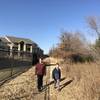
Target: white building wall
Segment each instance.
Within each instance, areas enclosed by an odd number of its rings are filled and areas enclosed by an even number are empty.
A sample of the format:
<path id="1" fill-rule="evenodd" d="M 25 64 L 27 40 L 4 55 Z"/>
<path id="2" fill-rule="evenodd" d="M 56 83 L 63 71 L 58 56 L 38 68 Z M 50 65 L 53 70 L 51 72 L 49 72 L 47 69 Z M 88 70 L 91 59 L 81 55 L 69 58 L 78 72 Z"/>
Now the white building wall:
<path id="1" fill-rule="evenodd" d="M 24 44 L 24 52 L 26 52 L 26 44 Z"/>
<path id="2" fill-rule="evenodd" d="M 33 47 L 31 45 L 30 47 L 30 53 L 34 52 L 33 51 Z"/>

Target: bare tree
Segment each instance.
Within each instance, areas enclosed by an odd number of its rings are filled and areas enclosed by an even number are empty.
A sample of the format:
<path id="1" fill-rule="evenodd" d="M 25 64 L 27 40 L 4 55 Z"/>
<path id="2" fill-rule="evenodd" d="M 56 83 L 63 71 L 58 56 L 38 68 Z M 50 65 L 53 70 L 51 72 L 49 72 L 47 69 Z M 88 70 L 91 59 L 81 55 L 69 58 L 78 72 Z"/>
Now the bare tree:
<path id="1" fill-rule="evenodd" d="M 94 30 L 96 35 L 97 35 L 97 38 L 94 45 L 92 46 L 91 46 L 94 53 L 96 57 L 100 59 L 100 22 L 99 17 L 98 17 L 91 16 L 87 18 L 87 22 L 89 25 L 90 29 Z"/>
<path id="2" fill-rule="evenodd" d="M 98 36 L 99 38 L 100 36 L 100 25 L 99 27 L 100 22 L 99 20 L 98 22 L 99 18 L 92 16 L 91 16 L 87 18 L 87 23 L 88 23 L 90 28 L 95 31 Z"/>
<path id="3" fill-rule="evenodd" d="M 77 52 L 77 53 L 82 51 L 83 47 L 84 49 L 84 44 L 81 37 L 80 38 L 81 35 L 80 34 L 82 33 L 78 32 L 73 32 L 75 33 L 69 32 L 65 32 L 61 34 L 60 40 L 61 42 L 59 46 L 63 48 L 61 49 L 67 52 L 69 51 L 73 52 Z"/>
<path id="4" fill-rule="evenodd" d="M 59 37 L 60 41 L 57 46 L 57 47 L 50 50 L 50 54 L 54 56 L 65 58 L 73 54 L 86 54 L 87 52 L 87 50 L 83 42 L 81 36 L 80 38 L 81 35 L 80 34 L 82 33 L 78 32 L 73 32 L 75 33 L 69 32 L 64 32 L 60 35 L 60 39 Z"/>

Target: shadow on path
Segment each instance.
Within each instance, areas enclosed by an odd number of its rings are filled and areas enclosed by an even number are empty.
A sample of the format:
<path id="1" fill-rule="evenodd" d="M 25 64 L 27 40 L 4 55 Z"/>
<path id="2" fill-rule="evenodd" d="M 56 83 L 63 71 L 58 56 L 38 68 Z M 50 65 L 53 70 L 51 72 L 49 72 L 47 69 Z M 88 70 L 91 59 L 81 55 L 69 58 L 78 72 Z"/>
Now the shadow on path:
<path id="1" fill-rule="evenodd" d="M 53 81 L 49 82 L 47 85 L 47 82 L 45 86 L 44 84 L 44 88 L 42 92 L 45 92 L 44 99 L 45 100 L 50 100 L 50 85 L 51 85 L 55 82 Z M 64 76 L 61 80 L 62 81 L 66 79 Z"/>
<path id="2" fill-rule="evenodd" d="M 61 90 L 65 87 L 71 83 L 72 83 L 73 80 L 70 80 L 66 82 L 60 86 L 60 90 Z"/>
<path id="3" fill-rule="evenodd" d="M 43 86 L 46 87 L 53 84 L 55 82 L 53 81 L 52 81 L 47 84 Z M 60 81 L 62 81 L 66 79 L 64 76 L 63 79 L 62 77 Z"/>

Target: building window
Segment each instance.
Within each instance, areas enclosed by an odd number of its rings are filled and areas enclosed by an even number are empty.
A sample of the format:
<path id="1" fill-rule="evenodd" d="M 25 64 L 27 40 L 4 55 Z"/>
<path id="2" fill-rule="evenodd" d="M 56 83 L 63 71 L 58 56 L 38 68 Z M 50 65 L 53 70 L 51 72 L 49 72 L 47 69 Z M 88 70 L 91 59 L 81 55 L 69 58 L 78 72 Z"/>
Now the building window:
<path id="1" fill-rule="evenodd" d="M 14 44 L 13 50 L 16 51 L 18 51 L 18 44 L 16 44 L 18 43 Z"/>
<path id="2" fill-rule="evenodd" d="M 20 43 L 20 51 L 24 51 L 24 42 L 22 40 Z"/>
<path id="3" fill-rule="evenodd" d="M 30 45 L 26 45 L 26 51 L 29 52 L 30 52 L 31 48 L 30 50 L 31 46 Z"/>

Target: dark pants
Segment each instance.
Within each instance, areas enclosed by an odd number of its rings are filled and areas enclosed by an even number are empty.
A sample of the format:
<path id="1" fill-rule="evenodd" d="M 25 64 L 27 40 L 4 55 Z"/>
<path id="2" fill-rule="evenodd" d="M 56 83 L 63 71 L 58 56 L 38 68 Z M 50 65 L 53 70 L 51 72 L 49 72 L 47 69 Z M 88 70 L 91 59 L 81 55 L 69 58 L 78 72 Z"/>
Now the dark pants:
<path id="1" fill-rule="evenodd" d="M 42 88 L 43 84 L 43 75 L 37 75 L 37 88 L 40 90 Z"/>

